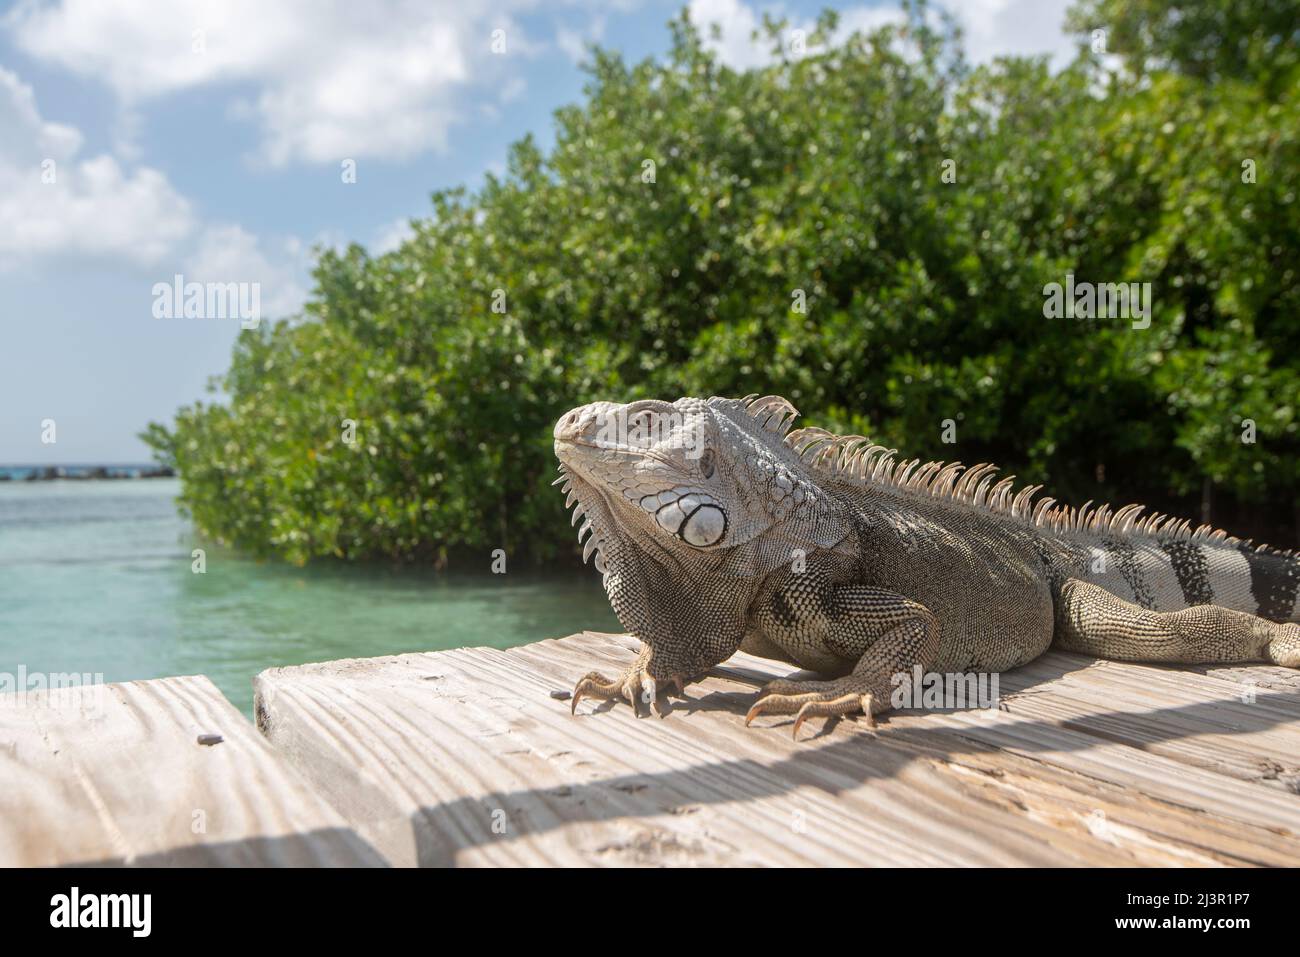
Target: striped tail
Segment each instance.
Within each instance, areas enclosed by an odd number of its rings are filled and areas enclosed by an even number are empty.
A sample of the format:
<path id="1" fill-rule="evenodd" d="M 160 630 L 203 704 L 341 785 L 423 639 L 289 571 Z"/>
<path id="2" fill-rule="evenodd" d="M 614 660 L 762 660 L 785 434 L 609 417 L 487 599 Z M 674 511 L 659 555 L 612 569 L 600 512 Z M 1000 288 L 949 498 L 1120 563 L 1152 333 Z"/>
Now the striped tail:
<path id="1" fill-rule="evenodd" d="M 1300 556 L 1227 538 L 1118 534 L 1087 541 L 1090 557 L 1084 578 L 1129 601 L 1154 611 L 1177 611 L 1193 605 L 1212 604 L 1258 616 L 1276 622 L 1298 622 L 1297 593 L 1300 582 Z"/>

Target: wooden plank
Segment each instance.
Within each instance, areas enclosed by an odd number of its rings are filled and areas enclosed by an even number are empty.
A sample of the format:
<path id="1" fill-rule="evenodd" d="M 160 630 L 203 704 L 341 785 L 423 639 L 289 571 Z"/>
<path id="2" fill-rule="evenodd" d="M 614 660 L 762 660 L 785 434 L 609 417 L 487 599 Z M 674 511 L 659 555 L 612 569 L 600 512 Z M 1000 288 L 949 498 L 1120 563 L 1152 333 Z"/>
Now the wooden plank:
<path id="1" fill-rule="evenodd" d="M 757 684 L 789 670 L 781 664 L 739 654 L 689 691 L 666 718 L 634 717 L 629 707 L 583 702 L 576 717 L 548 692 L 569 689 L 576 677 L 595 667 L 614 675 L 633 658 L 635 644 L 628 637 L 587 634 L 504 651 L 482 648 L 271 669 L 255 680 L 259 724 L 269 738 L 376 848 L 396 864 L 793 864 L 970 865 L 1295 863 L 1300 860 L 1300 802 L 1280 790 L 1057 725 L 1055 718 L 990 710 L 945 714 L 897 714 L 873 733 L 860 722 L 840 721 L 811 741 L 792 742 L 787 719 L 765 718 L 748 730 L 741 719 Z"/>
<path id="2" fill-rule="evenodd" d="M 384 861 L 283 761 L 206 677 L 179 677 L 47 692 L 16 692 L 0 695 L 0 866 L 98 865 L 384 865 Z M 220 743 L 199 744 L 199 735 L 220 735 Z"/>
<path id="3" fill-rule="evenodd" d="M 1262 666 L 1254 670 L 1238 667 L 1228 674 L 1166 666 L 1100 661 L 1079 655 L 1051 653 L 1001 678 L 1002 708 L 1018 715 L 1031 716 L 1189 764 L 1297 794 L 1300 790 L 1300 750 L 1296 733 L 1300 723 L 1300 695 L 1287 691 L 1269 672 L 1288 670 Z"/>
<path id="4" fill-rule="evenodd" d="M 1300 670 L 1278 666 L 1257 664 L 1243 665 L 1204 665 L 1186 666 L 1189 671 L 1230 681 L 1246 689 L 1264 689 L 1300 694 Z"/>

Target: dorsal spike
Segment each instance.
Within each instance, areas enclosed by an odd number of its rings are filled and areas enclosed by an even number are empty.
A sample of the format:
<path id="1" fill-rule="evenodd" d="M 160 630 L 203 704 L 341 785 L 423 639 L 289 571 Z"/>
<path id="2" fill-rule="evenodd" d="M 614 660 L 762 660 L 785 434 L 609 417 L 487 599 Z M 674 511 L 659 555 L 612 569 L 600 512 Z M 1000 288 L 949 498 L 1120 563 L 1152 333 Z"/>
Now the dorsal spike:
<path id="1" fill-rule="evenodd" d="M 1123 533 L 1130 533 L 1136 526 L 1141 517 L 1145 507 L 1139 504 L 1132 506 L 1132 510 L 1127 517 L 1122 530 Z"/>
<path id="2" fill-rule="evenodd" d="M 935 461 L 930 461 L 921 465 L 910 479 L 909 486 L 914 489 L 922 489 L 927 488 L 931 477 L 942 468 L 942 463 Z"/>
<path id="3" fill-rule="evenodd" d="M 833 444 L 836 457 L 832 465 L 836 471 L 851 472 L 861 455 L 872 447 L 868 438 L 857 435 L 851 435 L 838 438 Z"/>
<path id="4" fill-rule="evenodd" d="M 953 489 L 957 481 L 964 471 L 964 466 L 960 463 L 950 463 L 941 470 L 932 483 L 932 490 L 937 496 L 952 497 Z"/>
<path id="5" fill-rule="evenodd" d="M 862 451 L 862 476 L 873 475 L 875 471 L 875 465 L 878 457 L 889 451 L 886 447 L 877 445 L 872 445 Z"/>
<path id="6" fill-rule="evenodd" d="M 1006 498 L 1013 486 L 1015 476 L 1011 475 L 1004 478 L 997 482 L 989 492 L 989 505 L 996 510 L 1005 510 Z"/>
<path id="7" fill-rule="evenodd" d="M 1041 489 L 1041 486 L 1027 486 L 1018 492 L 1012 502 L 1011 509 L 1013 515 L 1022 515 L 1036 492 Z"/>
<path id="8" fill-rule="evenodd" d="M 1043 486 L 1016 487 L 1014 474 L 998 479 L 996 465 L 982 462 L 966 468 L 959 462 L 899 460 L 897 450 L 875 444 L 861 435 L 839 435 L 817 427 L 791 428 L 799 412 L 781 396 L 752 394 L 741 400 L 726 400 L 748 413 L 762 428 L 782 436 L 783 442 L 807 467 L 841 477 L 842 481 L 891 486 L 909 493 L 960 502 L 972 507 L 1005 514 L 1062 533 L 1160 536 L 1167 539 L 1241 543 L 1226 532 L 1208 525 L 1192 526 L 1189 521 L 1172 519 L 1160 513 L 1148 513 L 1141 505 L 1129 504 L 1117 509 L 1089 500 L 1076 509 L 1048 497 L 1035 501 Z M 568 483 L 563 474 L 556 484 Z M 1271 554 L 1286 554 L 1270 548 Z"/>
<path id="9" fill-rule="evenodd" d="M 785 438 L 786 445 L 798 453 L 803 445 L 815 438 L 827 438 L 832 437 L 831 433 L 816 427 L 804 427 L 788 433 Z"/>
<path id="10" fill-rule="evenodd" d="M 884 455 L 880 456 L 872 468 L 870 478 L 874 481 L 885 481 L 892 475 L 894 458 L 897 453 L 897 449 L 891 449 L 886 451 Z"/>
<path id="11" fill-rule="evenodd" d="M 979 463 L 966 469 L 955 484 L 953 491 L 955 496 L 963 498 L 967 497 L 973 482 L 977 481 L 979 477 L 987 466 L 987 463 Z"/>

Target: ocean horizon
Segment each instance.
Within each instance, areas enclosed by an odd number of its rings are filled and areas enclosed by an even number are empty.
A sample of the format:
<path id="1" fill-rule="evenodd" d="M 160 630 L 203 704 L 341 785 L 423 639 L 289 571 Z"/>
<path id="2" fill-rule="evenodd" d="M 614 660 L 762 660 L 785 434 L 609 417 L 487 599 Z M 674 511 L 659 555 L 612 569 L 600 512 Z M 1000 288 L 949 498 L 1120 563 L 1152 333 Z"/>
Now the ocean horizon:
<path id="1" fill-rule="evenodd" d="M 44 480 L 63 479 L 79 480 L 170 477 L 174 474 L 171 470 L 156 463 L 99 463 L 45 464 L 18 464 L 0 465 L 0 481 L 36 479 Z"/>

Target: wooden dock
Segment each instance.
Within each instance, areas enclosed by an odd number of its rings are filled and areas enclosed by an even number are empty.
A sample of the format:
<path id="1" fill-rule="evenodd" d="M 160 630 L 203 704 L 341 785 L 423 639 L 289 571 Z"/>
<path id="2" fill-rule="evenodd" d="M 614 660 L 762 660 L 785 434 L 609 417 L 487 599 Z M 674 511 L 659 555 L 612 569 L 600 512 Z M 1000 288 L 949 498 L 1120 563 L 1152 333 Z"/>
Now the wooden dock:
<path id="1" fill-rule="evenodd" d="M 180 677 L 91 687 L 78 694 L 35 693 L 0 695 L 0 865 L 382 865 L 385 861 L 355 835 L 344 819 L 303 781 L 205 677 Z"/>
<path id="2" fill-rule="evenodd" d="M 0 711 L 0 862 L 518 865 L 1300 865 L 1300 672 L 1265 666 L 1179 668 L 1123 664 L 1054 652 L 1000 679 L 1001 707 L 948 712 L 901 712 L 884 716 L 875 731 L 854 718 L 808 727 L 795 743 L 789 717 L 763 716 L 746 730 L 742 718 L 757 687 L 789 668 L 742 653 L 687 690 L 665 717 L 634 717 L 629 706 L 584 700 L 573 717 L 562 694 L 588 669 L 616 673 L 633 658 L 635 643 L 626 636 L 587 633 L 506 650 L 477 648 L 271 669 L 255 679 L 258 734 L 202 677 L 111 685 L 111 703 L 93 723 L 33 705 Z M 190 830 L 197 808 L 207 808 L 207 834 Z M 199 746 L 196 735 L 217 732 L 224 741 Z"/>

